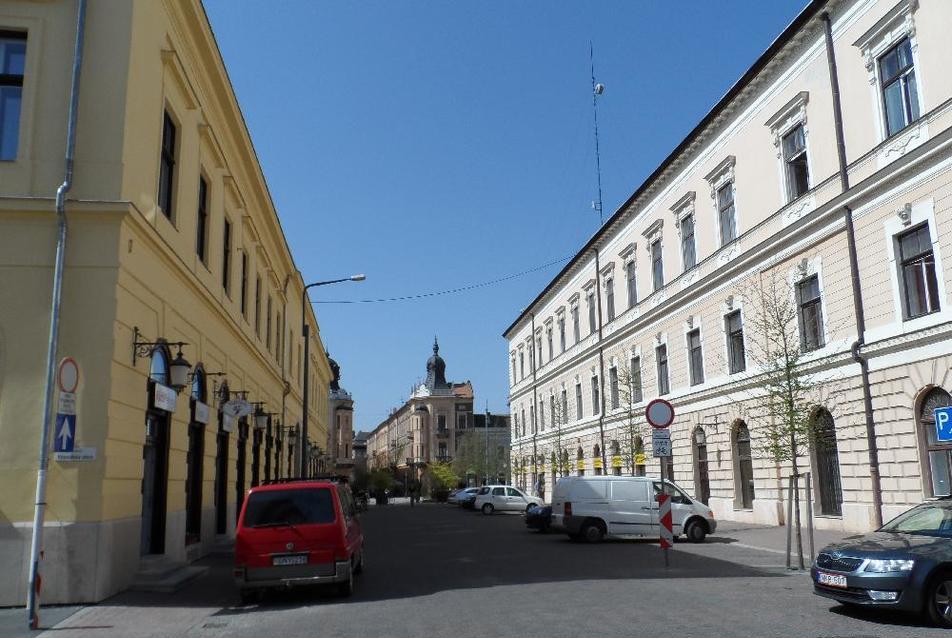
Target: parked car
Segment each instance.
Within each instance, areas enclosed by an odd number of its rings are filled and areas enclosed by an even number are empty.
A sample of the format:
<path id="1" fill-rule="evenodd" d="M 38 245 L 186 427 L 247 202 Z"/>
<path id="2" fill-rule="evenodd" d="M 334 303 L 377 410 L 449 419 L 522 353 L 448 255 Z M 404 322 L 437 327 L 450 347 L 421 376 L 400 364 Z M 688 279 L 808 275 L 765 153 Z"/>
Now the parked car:
<path id="1" fill-rule="evenodd" d="M 480 510 L 484 514 L 488 515 L 498 511 L 516 511 L 525 512 L 533 505 L 544 505 L 542 499 L 528 495 L 515 487 L 494 485 L 481 487 L 477 494 L 474 503 L 474 508 Z"/>
<path id="2" fill-rule="evenodd" d="M 552 506 L 544 505 L 542 506 L 530 506 L 526 513 L 525 519 L 525 523 L 528 528 L 537 530 L 541 533 L 546 533 L 550 531 L 552 518 Z"/>
<path id="3" fill-rule="evenodd" d="M 335 585 L 341 595 L 348 596 L 354 591 L 354 575 L 363 569 L 363 538 L 355 501 L 347 485 L 333 480 L 302 480 L 276 483 L 252 488 L 245 498 L 237 525 L 235 544 L 234 577 L 241 594 L 242 602 L 247 602 L 260 592 L 269 588 L 327 584 Z"/>
<path id="4" fill-rule="evenodd" d="M 459 497 L 458 502 L 461 508 L 472 510 L 475 509 L 475 500 L 478 495 L 484 492 L 488 494 L 489 488 L 485 487 L 481 487 L 479 488 L 474 488 L 476 491 L 463 496 Z"/>
<path id="5" fill-rule="evenodd" d="M 818 555 L 811 571 L 815 594 L 851 605 L 886 608 L 926 614 L 932 621 L 947 627 L 952 627 L 952 501 L 946 500 L 923 503 L 903 513 L 874 532 L 847 537 L 840 542 L 825 547 Z"/>
<path id="6" fill-rule="evenodd" d="M 461 504 L 461 500 L 469 496 L 475 497 L 475 495 L 479 488 L 475 487 L 470 487 L 457 490 L 450 494 L 447 500 L 448 503 L 460 505 Z"/>
<path id="7" fill-rule="evenodd" d="M 564 531 L 572 538 L 592 542 L 599 542 L 606 538 L 659 537 L 659 529 L 657 497 L 662 489 L 671 496 L 672 528 L 674 536 L 685 535 L 691 542 L 703 542 L 706 536 L 716 530 L 716 522 L 712 510 L 702 503 L 688 496 L 683 489 L 670 481 L 646 477 L 595 476 L 591 477 L 565 477 L 558 480 L 552 495 L 552 528 Z"/>

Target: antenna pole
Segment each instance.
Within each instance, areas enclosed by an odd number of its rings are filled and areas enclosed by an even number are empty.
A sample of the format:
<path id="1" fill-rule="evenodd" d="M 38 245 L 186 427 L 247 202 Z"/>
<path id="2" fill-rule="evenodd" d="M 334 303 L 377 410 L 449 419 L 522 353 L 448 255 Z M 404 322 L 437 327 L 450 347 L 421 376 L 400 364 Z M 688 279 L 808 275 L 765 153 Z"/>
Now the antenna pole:
<path id="1" fill-rule="evenodd" d="M 590 56 L 594 125 L 595 150 L 597 181 L 597 200 L 594 205 L 599 215 L 600 228 L 603 223 L 602 194 L 599 141 L 597 110 L 597 98 L 603 89 L 602 85 L 597 85 L 595 80 L 594 61 L 593 44 L 590 40 Z"/>

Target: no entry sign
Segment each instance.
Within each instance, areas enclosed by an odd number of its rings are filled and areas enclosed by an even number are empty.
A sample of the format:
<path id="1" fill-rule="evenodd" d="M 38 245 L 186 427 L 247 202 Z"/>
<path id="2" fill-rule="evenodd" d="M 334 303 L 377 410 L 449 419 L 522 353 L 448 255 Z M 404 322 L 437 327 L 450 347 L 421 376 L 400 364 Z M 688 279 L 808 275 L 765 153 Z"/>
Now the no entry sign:
<path id="1" fill-rule="evenodd" d="M 658 398 L 651 401 L 647 404 L 645 413 L 647 421 L 652 427 L 660 429 L 668 428 L 674 420 L 674 409 L 672 404 L 666 400 Z"/>

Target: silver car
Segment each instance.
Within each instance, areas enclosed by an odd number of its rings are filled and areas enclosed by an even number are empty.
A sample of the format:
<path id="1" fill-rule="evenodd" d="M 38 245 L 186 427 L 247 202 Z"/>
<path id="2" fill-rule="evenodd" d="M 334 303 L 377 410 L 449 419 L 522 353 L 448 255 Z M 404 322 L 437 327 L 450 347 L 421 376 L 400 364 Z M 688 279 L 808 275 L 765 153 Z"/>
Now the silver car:
<path id="1" fill-rule="evenodd" d="M 544 505 L 543 499 L 531 496 L 516 488 L 509 486 L 493 485 L 481 487 L 475 499 L 474 508 L 480 510 L 484 514 L 489 515 L 497 511 L 515 511 L 524 512 L 534 505 Z"/>

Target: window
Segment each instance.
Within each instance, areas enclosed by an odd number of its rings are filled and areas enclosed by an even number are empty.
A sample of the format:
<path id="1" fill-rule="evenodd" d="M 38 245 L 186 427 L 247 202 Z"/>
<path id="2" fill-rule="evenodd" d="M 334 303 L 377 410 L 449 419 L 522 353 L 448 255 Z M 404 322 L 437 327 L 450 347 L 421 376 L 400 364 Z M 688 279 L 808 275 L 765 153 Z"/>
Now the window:
<path id="1" fill-rule="evenodd" d="M 607 321 L 612 321 L 615 316 L 614 291 L 614 285 L 613 278 L 608 278 L 605 282 L 606 304 Z"/>
<path id="2" fill-rule="evenodd" d="M 240 309 L 242 316 L 247 319 L 247 303 L 248 281 L 248 262 L 247 253 L 242 249 L 241 256 Z"/>
<path id="3" fill-rule="evenodd" d="M 538 408 L 539 430 L 544 432 L 545 426 L 545 421 L 544 402 L 541 398 L 538 403 Z"/>
<path id="4" fill-rule="evenodd" d="M 928 225 L 924 224 L 900 235 L 897 239 L 901 263 L 900 269 L 904 302 L 905 319 L 913 319 L 939 310 L 939 297 L 934 255 Z"/>
<path id="5" fill-rule="evenodd" d="M 282 315 L 280 311 L 276 311 L 276 317 L 275 328 L 276 332 L 275 337 L 275 359 L 276 363 L 281 364 L 283 363 L 283 346 L 282 344 L 283 340 L 284 328 Z"/>
<path id="6" fill-rule="evenodd" d="M 813 460 L 815 465 L 816 487 L 819 512 L 824 515 L 838 516 L 842 515 L 842 494 L 838 456 L 837 441 L 833 417 L 829 411 L 824 408 L 820 408 L 813 417 L 811 432 L 812 436 Z"/>
<path id="7" fill-rule="evenodd" d="M 739 421 L 735 426 L 732 433 L 735 463 L 735 508 L 752 510 L 755 496 L 751 449 L 751 442 L 747 426 L 743 421 Z"/>
<path id="8" fill-rule="evenodd" d="M 22 90 L 25 69 L 26 33 L 0 31 L 0 160 L 16 160 L 18 147 Z"/>
<path id="9" fill-rule="evenodd" d="M 618 369 L 613 365 L 609 370 L 610 382 L 610 391 L 611 409 L 618 409 L 620 402 L 618 378 Z"/>
<path id="10" fill-rule="evenodd" d="M 572 319 L 573 324 L 574 342 L 577 344 L 580 340 L 580 329 L 579 310 L 578 305 L 573 305 L 571 309 Z"/>
<path id="11" fill-rule="evenodd" d="M 550 413 L 551 423 L 553 427 L 559 425 L 560 417 L 557 410 L 556 398 L 554 394 L 550 394 Z"/>
<path id="12" fill-rule="evenodd" d="M 230 296 L 231 291 L 230 288 L 231 276 L 230 278 L 231 258 L 232 226 L 230 221 L 226 218 L 224 221 L 223 238 L 222 285 L 226 294 Z"/>
<path id="13" fill-rule="evenodd" d="M 575 385 L 576 405 L 576 420 L 582 420 L 583 416 L 582 390 L 580 381 Z"/>
<path id="14" fill-rule="evenodd" d="M 914 64 L 910 40 L 906 37 L 878 59 L 878 63 L 887 133 L 887 137 L 893 135 L 920 117 Z"/>
<path id="15" fill-rule="evenodd" d="M 269 294 L 267 299 L 266 328 L 266 347 L 269 352 L 272 350 L 272 298 Z"/>
<path id="16" fill-rule="evenodd" d="M 546 331 L 547 343 L 549 360 L 551 361 L 554 357 L 553 336 L 553 330 L 550 324 Z"/>
<path id="17" fill-rule="evenodd" d="M 670 390 L 669 385 L 668 366 L 667 349 L 665 343 L 656 347 L 657 378 L 658 390 L 659 395 L 663 395 L 668 394 Z"/>
<path id="18" fill-rule="evenodd" d="M 438 432 L 442 433 L 446 433 L 447 431 L 446 418 L 446 414 L 439 414 L 437 417 L 437 428 Z"/>
<path id="19" fill-rule="evenodd" d="M 567 392 L 564 388 L 561 391 L 561 424 L 567 424 L 568 420 L 567 401 Z"/>
<path id="20" fill-rule="evenodd" d="M 927 494 L 931 491 L 932 496 L 938 497 L 949 496 L 952 492 L 952 446 L 950 442 L 939 442 L 934 413 L 935 409 L 952 405 L 952 396 L 940 387 L 930 389 L 922 400 L 918 411 L 919 423 L 924 439 L 931 482 L 926 489 Z"/>
<path id="21" fill-rule="evenodd" d="M 564 315 L 560 315 L 558 319 L 559 334 L 560 342 L 560 346 L 561 352 L 564 352 L 566 348 L 565 323 Z"/>
<path id="22" fill-rule="evenodd" d="M 530 373 L 534 373 L 536 365 L 535 356 L 536 350 L 532 339 L 529 339 L 527 343 L 529 352 Z"/>
<path id="23" fill-rule="evenodd" d="M 654 291 L 660 290 L 664 284 L 663 266 L 662 257 L 662 247 L 661 240 L 657 239 L 650 245 L 650 251 L 652 266 L 652 278 Z"/>
<path id="24" fill-rule="evenodd" d="M 637 303 L 636 269 L 635 268 L 635 261 L 630 261 L 625 265 L 626 275 L 626 280 L 628 307 L 630 308 L 634 307 Z"/>
<path id="25" fill-rule="evenodd" d="M 640 358 L 639 356 L 632 356 L 630 364 L 630 378 L 629 383 L 630 403 L 638 403 L 643 400 L 642 381 Z"/>
<path id="26" fill-rule="evenodd" d="M 521 380 L 525 378 L 525 363 L 524 350 L 520 349 L 519 352 L 519 358 L 520 376 Z"/>
<path id="27" fill-rule="evenodd" d="M 173 197 L 176 133 L 176 127 L 167 110 L 164 114 L 161 152 L 160 161 L 160 170 L 158 196 L 158 205 L 165 216 L 171 220 L 173 213 Z"/>
<path id="28" fill-rule="evenodd" d="M 729 372 L 731 374 L 742 372 L 746 369 L 746 363 L 742 323 L 740 310 L 736 310 L 725 316 L 725 328 L 727 336 L 727 344 Z"/>
<path id="29" fill-rule="evenodd" d="M 208 214 L 207 209 L 208 201 L 207 183 L 204 177 L 200 175 L 199 182 L 198 205 L 196 252 L 202 263 L 207 265 L 207 244 Z"/>
<path id="30" fill-rule="evenodd" d="M 701 426 L 696 426 L 692 440 L 696 494 L 697 498 L 706 505 L 709 505 L 710 491 L 710 486 L 706 434 Z"/>
<path id="31" fill-rule="evenodd" d="M 596 321 L 596 314 L 595 295 L 594 290 L 589 290 L 587 294 L 588 315 L 590 334 L 594 334 L 597 328 Z"/>
<path id="32" fill-rule="evenodd" d="M 260 276 L 256 276 L 255 287 L 255 304 L 254 317 L 255 333 L 258 338 L 260 338 L 260 332 L 261 324 L 260 320 L 261 304 L 261 280 Z"/>
<path id="33" fill-rule="evenodd" d="M 696 250 L 694 226 L 694 216 L 691 214 L 684 217 L 680 220 L 680 225 L 682 241 L 681 250 L 682 248 L 682 257 L 683 269 L 686 271 L 696 267 Z"/>
<path id="34" fill-rule="evenodd" d="M 727 183 L 718 190 L 716 195 L 717 199 L 719 225 L 720 227 L 720 239 L 721 245 L 725 245 L 733 241 L 736 237 L 735 207 L 734 204 L 734 189 L 732 183 Z"/>
<path id="35" fill-rule="evenodd" d="M 687 333 L 687 344 L 689 363 L 690 382 L 692 386 L 704 383 L 703 358 L 700 333 L 700 329 L 694 329 Z"/>
<path id="36" fill-rule="evenodd" d="M 534 406 L 530 404 L 530 418 L 532 433 L 535 434 L 537 426 L 535 413 Z"/>
<path id="37" fill-rule="evenodd" d="M 824 344 L 822 311 L 818 275 L 812 275 L 797 284 L 797 299 L 799 311 L 799 322 L 801 347 L 804 352 L 809 352 L 821 348 Z"/>
<path id="38" fill-rule="evenodd" d="M 594 415 L 598 415 L 600 412 L 600 404 L 599 381 L 598 375 L 592 377 L 591 381 L 592 391 L 592 410 Z"/>
<path id="39" fill-rule="evenodd" d="M 334 502 L 329 489 L 324 488 L 306 490 L 292 489 L 255 492 L 250 494 L 243 523 L 244 527 L 265 527 L 279 525 L 288 525 L 317 524 L 334 522 L 335 516 Z"/>
<path id="40" fill-rule="evenodd" d="M 809 190 L 809 176 L 805 140 L 805 133 L 803 125 L 799 124 L 782 138 L 782 149 L 787 190 L 788 202 L 796 199 Z"/>
<path id="41" fill-rule="evenodd" d="M 516 356 L 514 353 L 511 357 L 512 367 L 512 381 L 514 385 L 517 380 Z"/>
<path id="42" fill-rule="evenodd" d="M 513 420 L 514 424 L 514 438 L 518 437 L 520 433 L 519 426 L 519 422 L 520 422 L 518 413 L 517 412 L 514 416 Z"/>

